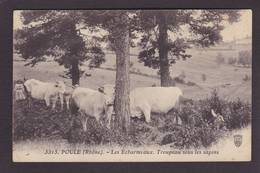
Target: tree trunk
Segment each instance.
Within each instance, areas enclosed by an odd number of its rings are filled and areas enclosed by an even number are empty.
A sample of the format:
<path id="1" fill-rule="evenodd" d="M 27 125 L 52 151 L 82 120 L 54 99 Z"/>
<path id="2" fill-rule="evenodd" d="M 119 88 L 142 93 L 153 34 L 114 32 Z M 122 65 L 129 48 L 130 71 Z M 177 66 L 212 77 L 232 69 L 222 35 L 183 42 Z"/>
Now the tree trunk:
<path id="1" fill-rule="evenodd" d="M 168 44 L 167 25 L 166 16 L 162 13 L 161 12 L 158 16 L 159 30 L 159 38 L 158 42 L 159 48 L 160 68 L 160 72 L 161 86 L 170 86 L 171 84 L 171 80 L 169 68 L 168 51 Z"/>
<path id="2" fill-rule="evenodd" d="M 116 64 L 117 68 L 116 69 L 116 79 L 115 100 L 115 114 L 116 112 L 115 124 L 114 128 L 118 129 L 121 132 L 129 134 L 130 128 L 130 101 L 129 97 L 130 89 L 130 85 L 129 66 L 130 62 L 129 49 L 129 34 L 128 25 L 123 25 L 129 21 L 128 17 L 125 11 L 123 14 L 119 16 L 119 21 L 118 25 L 121 26 L 117 28 L 117 32 L 113 33 L 115 40 Z"/>
<path id="3" fill-rule="evenodd" d="M 79 65 L 78 59 L 73 59 L 71 68 L 72 83 L 73 86 L 77 84 L 79 85 L 80 76 Z"/>

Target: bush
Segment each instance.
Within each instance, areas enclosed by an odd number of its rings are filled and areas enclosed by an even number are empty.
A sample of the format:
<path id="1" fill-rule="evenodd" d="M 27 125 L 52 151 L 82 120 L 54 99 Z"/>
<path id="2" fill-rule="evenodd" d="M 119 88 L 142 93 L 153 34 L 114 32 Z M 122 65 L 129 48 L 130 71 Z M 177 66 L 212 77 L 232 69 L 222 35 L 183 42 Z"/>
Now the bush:
<path id="1" fill-rule="evenodd" d="M 129 67 L 132 68 L 134 64 L 134 62 L 130 61 Z"/>
<path id="2" fill-rule="evenodd" d="M 182 71 L 180 75 L 178 77 L 182 79 L 185 79 L 186 77 L 186 75 L 184 71 Z"/>
<path id="3" fill-rule="evenodd" d="M 237 62 L 237 59 L 235 58 L 230 57 L 228 60 L 228 64 L 233 65 Z"/>
<path id="4" fill-rule="evenodd" d="M 249 66 L 247 67 L 251 66 L 252 62 L 252 56 L 251 51 L 245 50 L 247 51 L 240 51 L 238 57 L 238 63 L 244 66 Z"/>
<path id="5" fill-rule="evenodd" d="M 249 81 L 250 79 L 250 77 L 246 74 L 243 79 L 243 81 Z"/>
<path id="6" fill-rule="evenodd" d="M 226 124 L 227 128 L 231 130 L 234 129 L 239 129 L 248 125 L 251 121 L 251 105 L 248 103 L 243 103 L 241 100 L 237 99 L 238 100 L 227 103 L 225 116 Z"/>
<path id="7" fill-rule="evenodd" d="M 222 54 L 220 53 L 218 53 L 215 60 L 218 65 L 220 65 L 225 63 L 225 60 Z"/>
<path id="8" fill-rule="evenodd" d="M 240 100 L 232 101 L 227 101 L 220 98 L 216 90 L 213 90 L 211 96 L 206 99 L 195 101 L 193 100 L 182 106 L 181 110 L 174 109 L 165 115 L 161 114 L 152 114 L 152 121 L 149 125 L 150 127 L 141 119 L 132 119 L 131 126 L 133 134 L 128 136 L 99 125 L 93 117 L 89 119 L 87 127 L 87 132 L 83 132 L 79 119 L 75 118 L 74 124 L 71 124 L 70 114 L 68 111 L 54 112 L 46 108 L 44 102 L 40 101 L 34 101 L 33 105 L 34 105 L 33 109 L 28 110 L 26 101 L 13 102 L 13 136 L 15 141 L 28 139 L 33 140 L 39 138 L 63 138 L 67 139 L 69 143 L 84 143 L 90 145 L 97 145 L 110 144 L 138 146 L 143 145 L 153 145 L 155 144 L 164 145 L 168 144 L 173 147 L 182 149 L 185 148 L 194 148 L 209 147 L 220 139 L 228 130 L 239 129 L 248 125 L 251 121 L 251 105 Z M 211 109 L 223 116 L 225 122 L 219 126 L 219 124 L 215 122 L 211 114 Z M 182 120 L 182 125 L 178 124 L 175 120 L 176 116 Z"/>
<path id="9" fill-rule="evenodd" d="M 186 84 L 185 83 L 184 79 L 183 79 L 179 77 L 175 77 L 173 80 L 178 83 L 182 84 Z"/>
<path id="10" fill-rule="evenodd" d="M 188 81 L 186 84 L 186 85 L 191 86 L 195 86 L 197 84 L 194 82 Z"/>
<path id="11" fill-rule="evenodd" d="M 46 138 L 58 136 L 62 138 L 66 132 L 69 128 L 70 121 L 69 117 L 69 113 L 66 111 L 59 112 L 55 112 L 49 109 L 46 109 L 45 103 L 42 101 L 33 101 L 33 108 L 29 109 L 28 110 L 27 101 L 23 100 L 24 101 L 13 102 L 13 137 L 16 141 L 29 139 Z"/>
<path id="12" fill-rule="evenodd" d="M 251 107 L 248 103 L 244 103 L 239 100 L 231 102 L 225 101 L 227 100 L 220 99 L 216 90 L 213 91 L 210 98 L 193 102 L 192 104 L 185 105 L 182 109 L 182 111 L 178 113 L 182 120 L 184 125 L 180 126 L 176 126 L 176 124 L 171 123 L 166 125 L 162 128 L 164 133 L 168 132 L 161 141 L 161 145 L 169 144 L 173 147 L 180 148 L 192 148 L 209 147 L 213 144 L 217 142 L 225 133 L 228 130 L 238 129 L 247 126 L 251 121 Z M 225 122 L 220 127 L 216 122 L 212 121 L 211 109 L 223 116 Z"/>
<path id="13" fill-rule="evenodd" d="M 207 81 L 205 80 L 207 79 L 205 74 L 202 74 L 201 77 L 203 82 Z"/>

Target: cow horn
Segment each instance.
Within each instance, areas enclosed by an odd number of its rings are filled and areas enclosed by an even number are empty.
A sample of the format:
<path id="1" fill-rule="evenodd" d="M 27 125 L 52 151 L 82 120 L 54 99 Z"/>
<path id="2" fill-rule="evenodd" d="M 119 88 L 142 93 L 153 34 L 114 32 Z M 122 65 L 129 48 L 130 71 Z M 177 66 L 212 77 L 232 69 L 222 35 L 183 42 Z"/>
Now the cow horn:
<path id="1" fill-rule="evenodd" d="M 218 115 L 213 111 L 215 110 L 211 109 L 211 115 L 212 113 L 213 117 L 217 117 Z"/>

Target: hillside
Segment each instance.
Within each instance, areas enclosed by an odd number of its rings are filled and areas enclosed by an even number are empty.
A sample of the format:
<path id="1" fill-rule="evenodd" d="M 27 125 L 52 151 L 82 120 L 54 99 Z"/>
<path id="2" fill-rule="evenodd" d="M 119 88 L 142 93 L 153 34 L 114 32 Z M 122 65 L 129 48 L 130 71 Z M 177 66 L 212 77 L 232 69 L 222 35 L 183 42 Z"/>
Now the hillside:
<path id="1" fill-rule="evenodd" d="M 188 97 L 197 99 L 207 97 L 214 88 L 218 89 L 221 96 L 228 99 L 235 99 L 239 96 L 242 100 L 251 102 L 251 96 L 252 92 L 251 85 L 251 68 L 247 68 L 237 67 L 225 64 L 219 66 L 215 61 L 217 54 L 221 53 L 226 60 L 230 57 L 235 57 L 238 55 L 239 49 L 227 50 L 197 49 L 192 49 L 188 52 L 192 54 L 192 58 L 185 60 L 187 61 L 180 60 L 171 67 L 171 76 L 175 77 L 181 74 L 185 74 L 185 82 L 191 81 L 197 84 L 194 86 L 190 86 L 178 84 L 179 87 L 183 89 L 185 95 Z M 58 79 L 65 80 L 68 85 L 70 85 L 70 80 L 59 77 L 59 75 L 63 74 L 64 68 L 56 63 L 54 62 L 44 62 L 39 64 L 33 68 L 24 66 L 25 62 L 23 61 L 14 61 L 13 76 L 15 81 L 24 77 L 29 78 L 34 78 L 45 81 L 54 81 Z M 131 74 L 131 89 L 136 87 L 149 86 L 155 84 L 159 87 L 160 83 L 159 78 L 149 77 L 150 76 L 157 76 L 157 70 L 142 66 L 144 65 L 138 62 L 137 54 L 138 54 L 137 49 L 131 49 L 131 61 L 133 65 L 130 70 L 149 75 L 147 76 L 139 75 L 135 74 Z M 83 77 L 81 80 L 81 85 L 90 88 L 97 89 L 97 87 L 107 83 L 114 83 L 115 79 L 115 71 L 102 69 L 90 69 L 86 66 L 80 67 L 92 75 L 89 77 Z M 107 52 L 106 57 L 106 62 L 100 67 L 104 68 L 115 69 L 115 55 Z M 249 80 L 245 81 L 243 79 L 246 74 L 249 78 Z M 206 79 L 204 82 L 201 78 L 204 73 Z M 16 55 L 15 60 L 19 59 Z"/>

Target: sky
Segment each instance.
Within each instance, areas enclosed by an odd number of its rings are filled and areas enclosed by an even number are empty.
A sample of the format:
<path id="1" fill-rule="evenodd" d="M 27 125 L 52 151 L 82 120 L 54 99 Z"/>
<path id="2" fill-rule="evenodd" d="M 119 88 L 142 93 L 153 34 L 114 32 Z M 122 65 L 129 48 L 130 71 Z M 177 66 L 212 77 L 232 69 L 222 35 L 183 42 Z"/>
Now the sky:
<path id="1" fill-rule="evenodd" d="M 250 10 L 241 10 L 241 14 L 240 21 L 236 23 L 230 24 L 225 23 L 225 29 L 221 32 L 223 39 L 223 41 L 230 41 L 234 39 L 232 38 L 241 39 L 239 38 L 244 38 L 247 36 L 252 36 L 252 11 Z"/>
<path id="2" fill-rule="evenodd" d="M 241 16 L 239 22 L 231 24 L 228 23 L 224 23 L 224 29 L 221 33 L 222 37 L 223 37 L 223 41 L 230 41 L 234 39 L 234 38 L 237 39 L 245 38 L 247 36 L 252 36 L 252 11 L 250 10 L 240 10 Z M 20 18 L 20 12 L 18 11 L 14 11 L 14 29 L 20 28 L 22 25 Z"/>

